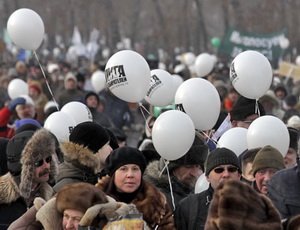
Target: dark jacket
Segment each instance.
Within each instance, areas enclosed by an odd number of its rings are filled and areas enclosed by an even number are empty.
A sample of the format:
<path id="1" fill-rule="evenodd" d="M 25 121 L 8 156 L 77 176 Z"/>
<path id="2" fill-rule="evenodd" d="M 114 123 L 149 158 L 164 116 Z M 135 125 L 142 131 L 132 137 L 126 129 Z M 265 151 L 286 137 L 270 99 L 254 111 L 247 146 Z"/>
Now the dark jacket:
<path id="1" fill-rule="evenodd" d="M 269 182 L 268 187 L 268 195 L 276 207 L 279 211 L 282 219 L 291 217 L 295 215 L 300 214 L 300 166 L 298 161 L 298 165 L 292 168 L 286 169 L 279 171 L 275 174 L 273 176 Z"/>
<path id="2" fill-rule="evenodd" d="M 76 182 L 86 182 L 92 184 L 97 184 L 97 173 L 100 168 L 100 162 L 92 151 L 78 144 L 71 142 L 66 142 L 61 145 L 61 149 L 63 153 L 64 157 L 64 162 L 59 165 L 59 174 L 56 183 L 54 187 L 55 192 L 58 192 L 64 185 Z"/>
<path id="3" fill-rule="evenodd" d="M 160 177 L 160 162 L 158 161 L 154 161 L 149 163 L 144 174 L 144 179 L 152 183 L 164 193 L 167 199 L 168 203 L 170 207 L 173 207 L 172 199 L 168 177 L 166 173 L 163 173 Z M 194 189 L 191 188 L 178 181 L 177 177 L 171 176 L 171 181 L 175 207 L 176 208 L 178 204 L 181 200 L 194 192 Z"/>
<path id="4" fill-rule="evenodd" d="M 175 219 L 175 224 L 177 229 L 184 230 L 203 230 L 204 228 L 208 213 L 210 202 L 213 196 L 213 191 L 212 187 L 209 187 L 208 189 L 198 194 L 193 194 L 180 201 L 178 206 L 176 207 L 174 219 Z"/>

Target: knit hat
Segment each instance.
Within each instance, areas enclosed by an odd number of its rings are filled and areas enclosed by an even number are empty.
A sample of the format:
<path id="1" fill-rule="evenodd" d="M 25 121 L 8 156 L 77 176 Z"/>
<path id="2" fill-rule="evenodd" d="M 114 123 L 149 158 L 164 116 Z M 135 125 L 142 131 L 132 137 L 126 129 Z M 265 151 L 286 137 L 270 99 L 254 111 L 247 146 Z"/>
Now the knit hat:
<path id="1" fill-rule="evenodd" d="M 253 114 L 258 114 L 256 110 L 256 100 L 252 99 L 249 99 L 242 96 L 241 95 L 234 105 L 231 111 L 230 112 L 230 117 L 231 121 L 236 120 L 236 121 L 240 121 L 244 120 L 249 116 Z M 259 101 L 257 101 L 260 114 L 260 116 L 265 115 L 265 111 L 263 107 Z"/>
<path id="2" fill-rule="evenodd" d="M 258 193 L 249 185 L 240 181 L 234 180 L 228 180 L 218 186 L 214 192 L 213 198 L 210 205 L 206 222 L 205 229 L 210 230 L 232 229 L 255 230 L 265 230 L 267 229 L 278 230 L 282 229 L 280 217 L 279 213 L 272 203 L 270 199 L 266 196 Z"/>
<path id="3" fill-rule="evenodd" d="M 111 147 L 113 150 L 117 148 L 119 148 L 119 146 L 118 141 L 116 137 L 112 131 L 110 129 L 106 128 L 106 130 L 110 138 L 110 143 L 109 143 Z"/>
<path id="4" fill-rule="evenodd" d="M 39 94 L 42 92 L 42 87 L 40 82 L 32 80 L 33 81 L 30 81 L 28 85 L 29 89 L 32 88 L 36 90 Z"/>
<path id="5" fill-rule="evenodd" d="M 226 148 L 217 148 L 211 152 L 208 156 L 205 163 L 205 175 L 208 176 L 211 170 L 220 165 L 225 165 L 227 164 L 235 166 L 239 169 L 240 172 L 240 167 L 238 158 L 234 152 Z"/>
<path id="6" fill-rule="evenodd" d="M 170 161 L 168 165 L 169 169 L 169 171 L 172 171 L 178 167 L 184 165 L 200 165 L 203 170 L 204 168 L 204 163 L 207 157 L 208 153 L 208 147 L 206 143 L 205 143 L 196 136 L 195 137 L 194 141 L 191 147 L 185 155 L 178 159 L 173 161 Z"/>
<path id="7" fill-rule="evenodd" d="M 145 171 L 146 165 L 146 160 L 142 152 L 135 148 L 124 146 L 126 147 L 121 147 L 117 149 L 116 149 L 108 156 L 106 160 L 107 169 L 109 176 L 113 175 L 116 170 L 122 166 L 128 164 L 135 164 L 139 166 L 142 173 Z"/>
<path id="8" fill-rule="evenodd" d="M 7 158 L 7 165 L 9 172 L 14 175 L 19 175 L 21 172 L 21 165 L 20 161 L 22 152 L 25 146 L 29 139 L 33 136 L 34 132 L 35 131 L 24 131 L 17 134 L 13 137 L 11 138 L 7 144 L 6 152 Z"/>
<path id="9" fill-rule="evenodd" d="M 287 121 L 287 126 L 290 127 L 297 128 L 295 129 L 300 130 L 300 117 L 296 115 L 294 115 L 290 117 Z"/>
<path id="10" fill-rule="evenodd" d="M 75 183 L 69 184 L 65 186 L 57 193 L 56 200 L 56 207 L 59 212 L 62 213 L 67 209 L 73 209 L 78 210 L 84 213 L 86 212 L 86 210 L 96 204 L 98 204 L 107 203 L 108 201 L 104 192 L 98 188 L 91 184 L 82 182 L 78 182 L 80 183 Z"/>
<path id="11" fill-rule="evenodd" d="M 104 128 L 100 125 L 94 122 L 88 121 L 79 124 L 75 126 L 71 133 L 69 137 L 69 141 L 83 146 L 86 147 L 95 153 L 97 153 L 99 149 L 103 147 L 110 139 L 109 135 L 106 130 L 105 128 Z"/>
<path id="12" fill-rule="evenodd" d="M 288 129 L 290 140 L 289 147 L 293 149 L 297 152 L 298 152 L 298 147 L 299 135 L 299 131 L 297 129 L 290 127 L 288 127 Z"/>
<path id="13" fill-rule="evenodd" d="M 16 129 L 18 129 L 24 125 L 29 124 L 35 125 L 37 128 L 41 128 L 41 124 L 36 120 L 31 118 L 26 118 L 22 119 L 15 121 L 15 125 Z"/>
<path id="14" fill-rule="evenodd" d="M 256 155 L 253 162 L 252 171 L 252 172 L 255 177 L 256 172 L 259 170 L 266 168 L 273 168 L 279 170 L 285 168 L 283 157 L 281 153 L 275 148 L 269 145 L 268 145 L 264 147 L 256 154 Z"/>

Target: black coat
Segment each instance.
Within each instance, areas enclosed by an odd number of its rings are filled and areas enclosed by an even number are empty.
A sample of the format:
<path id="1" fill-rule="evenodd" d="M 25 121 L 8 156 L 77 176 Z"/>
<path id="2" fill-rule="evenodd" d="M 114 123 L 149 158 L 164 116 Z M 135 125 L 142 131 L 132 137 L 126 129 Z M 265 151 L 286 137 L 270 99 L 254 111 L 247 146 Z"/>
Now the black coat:
<path id="1" fill-rule="evenodd" d="M 203 230 L 204 228 L 208 213 L 209 206 L 213 195 L 213 190 L 210 186 L 208 189 L 198 194 L 189 195 L 189 196 L 179 202 L 179 204 L 176 208 L 175 212 L 175 216 L 174 216 L 176 228 L 182 230 Z"/>

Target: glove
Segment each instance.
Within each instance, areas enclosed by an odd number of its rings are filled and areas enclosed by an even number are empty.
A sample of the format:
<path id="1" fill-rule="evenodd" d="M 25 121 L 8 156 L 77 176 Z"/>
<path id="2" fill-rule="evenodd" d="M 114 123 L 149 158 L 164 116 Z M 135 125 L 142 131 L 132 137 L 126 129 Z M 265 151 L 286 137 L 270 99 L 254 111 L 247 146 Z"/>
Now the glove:
<path id="1" fill-rule="evenodd" d="M 8 106 L 8 108 L 10 111 L 14 111 L 17 105 L 22 105 L 26 104 L 26 102 L 25 98 L 21 97 L 18 97 L 16 98 L 11 101 L 10 102 Z"/>

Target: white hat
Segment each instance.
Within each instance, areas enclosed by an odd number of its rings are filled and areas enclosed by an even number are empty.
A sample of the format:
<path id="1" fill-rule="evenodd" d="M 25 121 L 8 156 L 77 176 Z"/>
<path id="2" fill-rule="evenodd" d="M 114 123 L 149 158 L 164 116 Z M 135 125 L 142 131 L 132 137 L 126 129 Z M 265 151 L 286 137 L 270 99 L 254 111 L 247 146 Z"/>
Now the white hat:
<path id="1" fill-rule="evenodd" d="M 25 103 L 26 105 L 30 105 L 34 106 L 35 105 L 34 102 L 30 96 L 26 95 L 21 95 L 19 96 L 25 99 Z"/>
<path id="2" fill-rule="evenodd" d="M 59 106 L 56 102 L 52 101 L 48 101 L 45 105 L 43 111 L 44 109 L 44 113 L 46 113 L 48 109 L 53 107 L 58 108 Z"/>
<path id="3" fill-rule="evenodd" d="M 288 127 L 292 127 L 297 129 L 300 130 L 300 117 L 296 115 L 294 115 L 288 119 L 287 124 Z"/>

